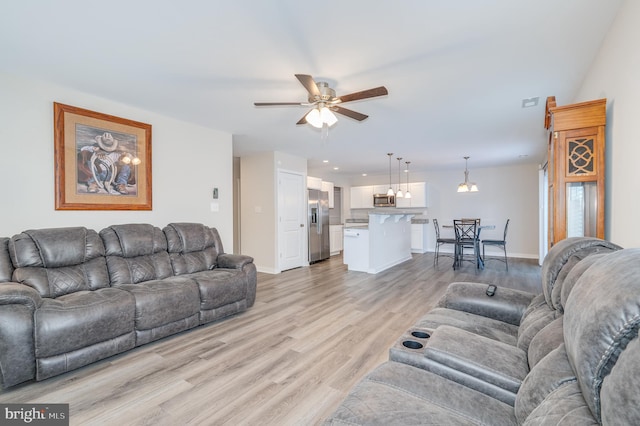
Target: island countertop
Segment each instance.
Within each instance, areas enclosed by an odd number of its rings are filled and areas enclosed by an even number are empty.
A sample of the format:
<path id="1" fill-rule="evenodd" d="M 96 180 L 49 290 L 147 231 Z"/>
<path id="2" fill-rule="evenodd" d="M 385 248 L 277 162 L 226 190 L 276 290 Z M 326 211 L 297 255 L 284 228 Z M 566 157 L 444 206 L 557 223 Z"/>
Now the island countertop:
<path id="1" fill-rule="evenodd" d="M 367 222 L 363 221 L 354 222 L 346 221 L 344 240 L 344 263 L 348 265 L 348 270 L 360 271 L 374 274 L 411 259 L 411 220 L 414 214 L 399 212 L 371 212 Z"/>

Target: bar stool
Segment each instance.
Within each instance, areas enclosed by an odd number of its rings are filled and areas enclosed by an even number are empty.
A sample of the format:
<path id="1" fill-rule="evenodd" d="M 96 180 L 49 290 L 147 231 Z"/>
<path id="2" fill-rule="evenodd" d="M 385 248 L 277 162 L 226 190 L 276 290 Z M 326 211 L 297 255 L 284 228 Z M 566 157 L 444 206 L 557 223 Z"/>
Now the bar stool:
<path id="1" fill-rule="evenodd" d="M 453 238 L 441 238 L 439 225 L 437 219 L 433 219 L 433 223 L 435 228 L 436 240 L 434 260 L 434 266 L 437 266 L 438 262 L 439 254 L 439 250 L 442 245 L 449 244 L 453 245 L 455 249 L 456 240 Z M 454 260 L 455 262 L 455 255 Z"/>
<path id="2" fill-rule="evenodd" d="M 510 219 L 507 219 L 504 230 L 503 238 L 502 240 L 492 239 L 488 239 L 482 240 L 482 256 L 486 262 L 485 251 L 485 245 L 500 247 L 504 252 L 504 260 L 498 258 L 495 260 L 504 261 L 506 268 L 508 272 L 508 263 L 506 249 L 506 238 Z"/>

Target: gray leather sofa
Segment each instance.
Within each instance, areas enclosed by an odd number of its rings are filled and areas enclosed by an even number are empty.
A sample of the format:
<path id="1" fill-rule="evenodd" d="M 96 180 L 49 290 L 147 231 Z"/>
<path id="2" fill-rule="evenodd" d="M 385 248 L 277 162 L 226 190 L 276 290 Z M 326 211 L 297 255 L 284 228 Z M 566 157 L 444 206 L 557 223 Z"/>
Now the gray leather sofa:
<path id="1" fill-rule="evenodd" d="M 201 224 L 187 223 L 172 223 L 162 230 L 149 224 L 113 225 L 98 232 L 81 227 L 44 229 L 25 231 L 11 238 L 0 238 L 0 378 L 4 388 L 32 379 L 41 380 L 63 373 L 150 342 L 248 309 L 255 301 L 257 277 L 252 257 L 225 253 L 217 230 Z"/>
<path id="2" fill-rule="evenodd" d="M 554 247 L 543 266 L 543 282 L 546 286 L 539 304 L 533 295 L 528 305 L 525 296 L 505 288 L 498 288 L 493 298 L 486 295 L 487 284 L 459 283 L 451 287 L 436 310 L 461 308 L 460 314 L 429 316 L 432 328 L 424 329 L 424 317 L 390 351 L 390 360 L 377 368 L 355 386 L 334 414 L 327 419 L 326 424 L 377 424 L 518 425 L 565 424 L 574 425 L 607 424 L 615 425 L 640 424 L 640 340 L 637 335 L 640 324 L 640 249 L 617 250 L 617 246 L 588 239 L 572 239 Z M 544 323 L 535 333 L 525 326 L 527 344 L 521 347 L 516 340 L 502 341 L 504 335 L 486 334 L 483 325 L 509 318 L 517 329 L 533 313 Z M 512 309 L 502 306 L 506 300 L 519 300 L 522 322 L 513 321 Z M 409 341 L 424 345 L 407 348 L 401 344 Z M 467 318 L 473 323 L 465 325 L 463 318 Z"/>

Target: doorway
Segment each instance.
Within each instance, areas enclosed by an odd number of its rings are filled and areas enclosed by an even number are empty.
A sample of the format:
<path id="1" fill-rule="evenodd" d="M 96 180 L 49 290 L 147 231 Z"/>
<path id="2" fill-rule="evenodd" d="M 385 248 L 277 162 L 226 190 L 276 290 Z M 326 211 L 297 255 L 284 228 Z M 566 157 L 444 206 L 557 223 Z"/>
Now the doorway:
<path id="1" fill-rule="evenodd" d="M 282 271 L 308 265 L 307 258 L 306 191 L 306 177 L 302 174 L 290 171 L 278 170 L 278 185 L 277 189 L 278 199 L 278 269 Z"/>

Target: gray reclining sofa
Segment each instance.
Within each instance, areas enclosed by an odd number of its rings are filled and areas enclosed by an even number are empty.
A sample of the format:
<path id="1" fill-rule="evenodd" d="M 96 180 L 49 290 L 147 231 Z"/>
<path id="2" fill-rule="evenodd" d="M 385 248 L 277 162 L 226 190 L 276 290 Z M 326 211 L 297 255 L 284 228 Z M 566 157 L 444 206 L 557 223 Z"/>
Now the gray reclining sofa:
<path id="1" fill-rule="evenodd" d="M 42 229 L 25 231 L 11 238 L 0 238 L 0 378 L 3 388 L 33 379 L 41 380 L 60 374 L 153 341 L 248 309 L 255 301 L 257 276 L 252 257 L 225 253 L 217 230 L 197 223 L 172 223 L 163 229 L 147 224 L 114 225 L 97 232 L 83 227 Z"/>
<path id="2" fill-rule="evenodd" d="M 428 313 L 390 349 L 390 360 L 378 367 L 354 387 L 338 409 L 326 420 L 326 424 L 373 425 L 436 424 L 459 425 L 579 425 L 602 424 L 621 425 L 640 424 L 640 340 L 637 335 L 640 324 L 640 249 L 622 249 L 612 244 L 589 238 L 568 239 L 552 248 L 543 265 L 543 295 L 535 296 L 499 287 L 493 296 L 487 296 L 487 284 L 459 283 L 451 285 L 437 308 Z M 512 325 L 516 328 L 509 332 L 491 333 L 487 327 L 494 321 Z"/>

